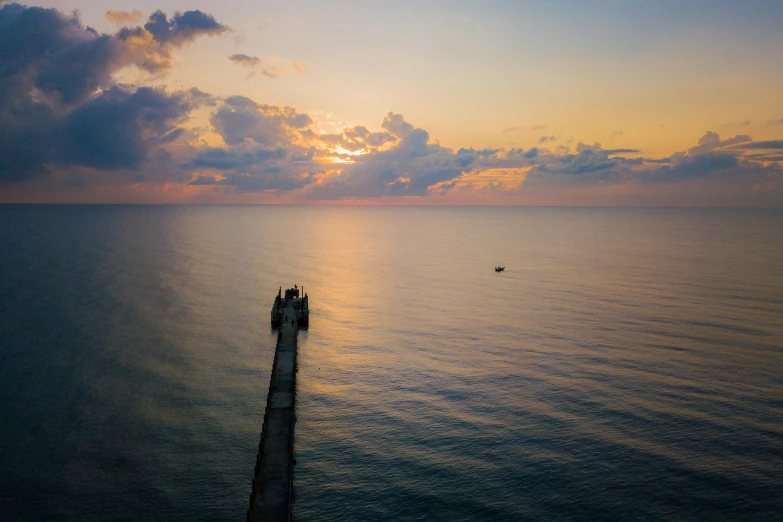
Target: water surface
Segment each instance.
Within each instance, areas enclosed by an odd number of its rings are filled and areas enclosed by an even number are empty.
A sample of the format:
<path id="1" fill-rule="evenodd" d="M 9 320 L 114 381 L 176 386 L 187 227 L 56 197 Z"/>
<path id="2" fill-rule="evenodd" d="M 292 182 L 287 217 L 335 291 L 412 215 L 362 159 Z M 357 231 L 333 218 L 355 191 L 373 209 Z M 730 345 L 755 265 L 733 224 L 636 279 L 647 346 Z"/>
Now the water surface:
<path id="1" fill-rule="evenodd" d="M 275 339 L 267 319 L 278 285 L 303 285 L 311 297 L 312 325 L 300 338 L 295 516 L 300 520 L 436 520 L 777 518 L 783 514 L 783 215 L 780 211 L 639 209 L 58 206 L 0 206 L 0 505 L 2 519 L 105 519 L 241 520 L 246 510 Z"/>

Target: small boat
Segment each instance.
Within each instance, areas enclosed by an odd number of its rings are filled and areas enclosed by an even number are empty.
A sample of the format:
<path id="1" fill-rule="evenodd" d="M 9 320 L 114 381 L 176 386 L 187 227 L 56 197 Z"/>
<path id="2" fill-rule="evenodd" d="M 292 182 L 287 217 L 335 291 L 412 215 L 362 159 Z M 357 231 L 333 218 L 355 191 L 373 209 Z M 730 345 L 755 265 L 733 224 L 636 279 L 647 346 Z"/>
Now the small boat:
<path id="1" fill-rule="evenodd" d="M 496 267 L 495 268 L 495 272 L 500 272 L 504 271 L 506 267 L 502 267 L 498 266 Z"/>

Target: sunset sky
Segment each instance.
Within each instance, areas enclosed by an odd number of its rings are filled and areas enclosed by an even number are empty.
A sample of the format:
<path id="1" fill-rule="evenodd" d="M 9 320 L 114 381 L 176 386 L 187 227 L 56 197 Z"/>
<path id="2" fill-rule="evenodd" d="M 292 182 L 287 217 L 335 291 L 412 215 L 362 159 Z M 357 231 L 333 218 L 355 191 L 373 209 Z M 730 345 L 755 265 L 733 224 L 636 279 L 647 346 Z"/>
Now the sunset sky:
<path id="1" fill-rule="evenodd" d="M 171 203 L 260 203 L 695 206 L 783 206 L 783 3 L 777 0 L 595 1 L 438 1 L 354 2 L 194 0 L 132 0 L 114 4 L 101 0 L 57 0 L 17 4 L 0 0 L 0 202 Z"/>

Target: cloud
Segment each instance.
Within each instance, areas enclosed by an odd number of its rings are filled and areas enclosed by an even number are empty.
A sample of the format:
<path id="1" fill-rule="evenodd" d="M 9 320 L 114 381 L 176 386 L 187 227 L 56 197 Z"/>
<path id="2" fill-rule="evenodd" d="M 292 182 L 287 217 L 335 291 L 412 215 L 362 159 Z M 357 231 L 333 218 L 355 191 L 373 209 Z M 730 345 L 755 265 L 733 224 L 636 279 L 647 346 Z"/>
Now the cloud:
<path id="1" fill-rule="evenodd" d="M 740 144 L 734 145 L 730 148 L 739 149 L 776 149 L 778 150 L 783 149 L 783 140 L 774 140 L 755 142 L 749 142 L 749 139 L 748 142 L 741 142 Z"/>
<path id="2" fill-rule="evenodd" d="M 722 124 L 720 127 L 730 129 L 738 129 L 750 127 L 752 124 L 752 120 L 745 120 L 743 121 L 733 121 Z"/>
<path id="3" fill-rule="evenodd" d="M 227 187 L 243 192 L 278 191 L 288 191 L 301 188 L 311 183 L 316 175 L 324 171 L 324 166 L 314 161 L 314 151 L 294 144 L 287 144 L 286 147 L 271 148 L 243 145 L 238 147 L 224 148 L 207 147 L 199 149 L 191 161 L 183 166 L 188 170 L 201 171 L 201 175 L 189 182 L 193 185 Z"/>
<path id="4" fill-rule="evenodd" d="M 719 134 L 709 131 L 698 140 L 698 145 L 688 150 L 688 155 L 693 156 L 703 154 L 707 154 L 717 149 L 724 148 L 733 145 L 752 141 L 751 137 L 747 135 L 738 135 L 726 140 L 721 140 Z"/>
<path id="5" fill-rule="evenodd" d="M 669 182 L 680 181 L 688 179 L 709 177 L 715 173 L 735 168 L 739 165 L 739 161 L 735 156 L 724 154 L 709 154 L 686 158 L 672 166 L 664 166 L 643 175 L 644 180 L 650 182 Z"/>
<path id="6" fill-rule="evenodd" d="M 620 130 L 621 131 L 615 131 L 610 134 L 609 138 L 612 139 L 622 136 L 624 133 L 624 132 Z"/>
<path id="7" fill-rule="evenodd" d="M 223 187 L 242 192 L 287 191 L 298 189 L 309 184 L 327 169 L 319 160 L 316 149 L 305 142 L 312 132 L 309 128 L 314 122 L 309 115 L 297 111 L 289 107 L 259 104 L 247 97 L 233 96 L 226 99 L 213 114 L 210 120 L 212 127 L 224 140 L 226 147 L 193 147 L 187 152 L 188 159 L 182 163 L 182 169 L 199 174 L 189 182 L 193 185 Z"/>
<path id="8" fill-rule="evenodd" d="M 605 149 L 599 144 L 578 143 L 574 150 L 562 145 L 554 151 L 543 149 L 449 149 L 431 141 L 429 133 L 407 122 L 401 114 L 389 113 L 383 120 L 380 133 L 362 126 L 348 127 L 335 134 L 312 135 L 306 119 L 302 128 L 291 123 L 298 113 L 294 109 L 260 105 L 246 99 L 229 100 L 219 111 L 250 113 L 255 124 L 235 126 L 246 130 L 237 136 L 226 135 L 227 148 L 201 148 L 186 168 L 202 172 L 193 184 L 219 186 L 242 192 L 295 191 L 310 200 L 346 200 L 381 198 L 459 197 L 504 198 L 532 197 L 537 194 L 569 194 L 578 189 L 583 194 L 599 195 L 604 191 L 613 192 L 626 187 L 668 187 L 680 198 L 681 187 L 688 183 L 711 183 L 712 187 L 725 186 L 728 194 L 746 188 L 745 198 L 752 198 L 751 186 L 766 186 L 773 192 L 780 189 L 783 174 L 779 167 L 763 165 L 743 156 L 744 152 L 730 147 L 748 143 L 743 135 L 721 141 L 719 136 L 706 133 L 692 149 L 658 160 L 626 156 L 640 154 L 638 149 Z M 302 145 L 308 135 L 327 149 Z M 370 145 L 371 136 L 383 136 L 378 146 Z M 750 141 L 770 148 L 778 143 Z M 214 121 L 216 129 L 230 123 Z M 335 152 L 338 147 L 347 152 Z"/>
<path id="9" fill-rule="evenodd" d="M 605 153 L 609 155 L 620 154 L 639 154 L 641 151 L 638 149 L 624 148 L 621 148 L 617 149 L 608 149 L 604 151 Z"/>
<path id="10" fill-rule="evenodd" d="M 177 34 L 164 43 L 155 41 L 151 33 L 142 28 L 124 28 L 114 35 L 102 34 L 83 26 L 77 14 L 65 14 L 55 9 L 28 7 L 13 3 L 0 7 L 0 159 L 0 182 L 29 179 L 41 174 L 50 167 L 78 165 L 109 169 L 138 166 L 163 135 L 173 137 L 170 133 L 192 108 L 208 101 L 206 95 L 175 93 L 116 85 L 112 75 L 125 67 L 134 65 L 146 70 L 157 71 L 170 65 L 172 49 L 202 34 L 212 34 L 224 27 L 198 12 L 189 12 L 176 16 L 170 30 Z M 104 151 L 110 149 L 118 156 L 111 161 Z M 200 28 L 198 21 L 205 19 L 215 23 L 200 23 L 205 29 Z M 100 141 L 105 148 L 92 146 Z"/>
<path id="11" fill-rule="evenodd" d="M 396 141 L 400 138 L 388 132 L 372 132 L 362 125 L 343 129 L 340 133 L 332 134 L 323 134 L 318 137 L 321 141 L 331 146 L 340 147 L 348 151 L 353 152 L 361 150 L 367 150 L 376 149 L 388 143 Z"/>
<path id="12" fill-rule="evenodd" d="M 296 137 L 299 130 L 309 127 L 313 121 L 307 114 L 299 113 L 292 108 L 269 105 L 261 105 L 248 98 L 240 96 L 233 96 L 226 99 L 224 104 L 213 114 L 210 121 L 214 128 L 222 137 L 227 144 L 234 145 L 242 143 L 248 140 L 267 147 L 277 147 L 290 142 Z"/>
<path id="13" fill-rule="evenodd" d="M 345 166 L 339 176 L 322 186 L 317 187 L 309 196 L 318 199 L 339 199 L 348 197 L 417 196 L 426 195 L 430 189 L 440 184 L 458 179 L 464 172 L 470 171 L 477 155 L 473 150 L 461 150 L 456 153 L 452 150 L 430 142 L 429 134 L 424 130 L 416 127 L 405 121 L 402 115 L 389 112 L 380 126 L 397 139 L 393 147 L 357 157 L 354 163 Z"/>
<path id="14" fill-rule="evenodd" d="M 61 144 L 56 157 L 51 159 L 60 165 L 81 165 L 105 170 L 128 169 L 137 169 L 147 160 L 151 151 L 162 144 L 175 140 L 184 131 L 177 125 L 183 123 L 192 110 L 203 103 L 204 98 L 199 91 L 181 91 L 169 94 L 162 89 L 144 87 L 131 91 L 118 86 L 106 91 L 87 104 L 73 111 L 66 117 L 60 130 Z"/>
<path id="15" fill-rule="evenodd" d="M 144 13 L 137 9 L 130 11 L 117 10 L 113 9 L 106 12 L 105 16 L 107 20 L 117 25 L 122 25 L 138 23 L 140 21 L 144 18 Z"/>
<path id="16" fill-rule="evenodd" d="M 412 125 L 404 121 L 404 117 L 400 114 L 394 114 L 393 112 L 389 112 L 383 121 L 381 127 L 385 129 L 398 138 L 405 138 L 415 130 Z"/>
<path id="17" fill-rule="evenodd" d="M 228 58 L 239 65 L 253 69 L 254 68 L 262 63 L 261 59 L 257 57 L 244 54 L 233 54 Z"/>
<path id="18" fill-rule="evenodd" d="M 26 128 L 4 128 L 0 133 L 0 181 L 20 181 L 42 173 L 45 167 L 54 168 L 81 166 L 104 170 L 137 169 L 148 159 L 152 151 L 181 137 L 183 133 L 181 125 L 193 109 L 204 104 L 208 98 L 196 90 L 168 93 L 162 89 L 144 87 L 132 90 L 116 85 L 84 105 L 59 118 L 48 111 Z"/>
<path id="19" fill-rule="evenodd" d="M 198 10 L 176 13 L 170 20 L 163 11 L 158 10 L 150 16 L 148 21 L 143 28 L 150 33 L 156 41 L 162 44 L 169 44 L 180 46 L 204 35 L 212 36 L 222 34 L 230 29 L 219 23 L 213 17 Z"/>
<path id="20" fill-rule="evenodd" d="M 177 49 L 198 37 L 223 34 L 229 29 L 201 11 L 178 13 L 171 18 L 157 10 L 143 26 L 123 27 L 113 34 L 102 34 L 84 26 L 77 15 L 55 10 L 4 3 L 0 11 L 0 177 L 5 193 L 8 186 L 77 191 L 112 186 L 115 195 L 145 187 L 147 193 L 215 194 L 245 196 L 257 193 L 293 201 L 391 198 L 397 202 L 420 198 L 462 202 L 533 201 L 605 202 L 605 194 L 660 194 L 660 201 L 693 201 L 783 205 L 783 140 L 754 141 L 748 134 L 725 138 L 708 131 L 691 147 L 665 158 L 646 158 L 635 148 L 604 149 L 600 143 L 556 146 L 558 135 L 540 133 L 538 148 L 448 148 L 433 140 L 428 131 L 407 121 L 402 114 L 388 111 L 377 128 L 344 124 L 331 115 L 308 114 L 291 107 L 260 103 L 245 96 L 216 97 L 197 90 L 174 90 L 120 84 L 114 77 L 127 66 L 155 74 L 171 69 Z M 254 56 L 234 53 L 229 59 L 254 71 L 273 66 Z M 209 112 L 203 128 L 193 128 L 188 119 L 199 107 Z M 535 132 L 550 128 L 544 125 L 522 125 L 503 132 Z M 273 65 L 281 70 L 304 70 L 306 65 L 296 61 L 291 66 Z"/>
<path id="21" fill-rule="evenodd" d="M 271 64 L 263 67 L 263 62 L 260 58 L 239 53 L 229 56 L 230 60 L 235 63 L 251 70 L 251 76 L 257 72 L 272 79 L 282 73 L 290 71 L 303 72 L 309 66 L 303 62 L 295 62 L 289 66 Z"/>
<path id="22" fill-rule="evenodd" d="M 233 150 L 217 147 L 202 147 L 186 166 L 187 168 L 194 169 L 205 168 L 226 171 L 240 169 L 246 169 L 271 161 L 277 161 L 286 157 L 287 153 L 286 149 L 281 147 L 272 149 L 263 147 L 261 148 L 241 150 Z"/>
<path id="23" fill-rule="evenodd" d="M 66 15 L 57 10 L 22 6 L 18 4 L 6 4 L 0 10 L 0 79 L 16 85 L 13 89 L 8 84 L 5 89 L 11 89 L 18 94 L 33 88 L 41 89 L 44 95 L 60 95 L 60 100 L 46 100 L 73 103 L 82 101 L 85 96 L 110 82 L 111 75 L 124 67 L 134 65 L 153 73 L 171 67 L 171 51 L 201 35 L 217 34 L 227 29 L 199 11 L 190 11 L 177 16 L 170 24 L 163 13 L 156 12 L 146 26 L 157 26 L 163 23 L 169 28 L 167 33 L 157 28 L 158 36 L 140 27 L 122 29 L 115 35 L 99 34 L 93 29 L 84 27 L 76 14 Z"/>
<path id="24" fill-rule="evenodd" d="M 550 127 L 547 125 L 533 125 L 531 126 L 516 126 L 503 129 L 502 133 L 506 134 L 522 132 L 527 131 L 541 131 Z"/>
<path id="25" fill-rule="evenodd" d="M 767 122 L 767 125 L 772 126 L 783 125 L 783 118 L 778 119 L 780 120 L 771 120 Z"/>
<path id="26" fill-rule="evenodd" d="M 234 54 L 229 57 L 230 60 L 239 65 L 250 69 L 251 71 L 250 76 L 252 76 L 257 72 L 270 78 L 274 78 L 279 75 L 281 71 L 279 67 L 271 65 L 266 67 L 262 67 L 262 60 L 257 57 L 244 54 Z"/>
<path id="27" fill-rule="evenodd" d="M 597 143 L 591 146 L 579 143 L 576 148 L 576 153 L 557 154 L 553 156 L 549 155 L 538 165 L 533 169 L 538 171 L 553 174 L 579 175 L 605 171 L 603 177 L 607 177 L 614 173 L 613 168 L 623 163 L 624 158 L 609 158 L 609 154 Z"/>
<path id="28" fill-rule="evenodd" d="M 121 51 L 117 56 L 124 61 L 123 66 L 132 64 L 150 73 L 158 73 L 172 68 L 174 51 L 202 36 L 215 36 L 231 31 L 228 27 L 217 22 L 211 15 L 195 10 L 182 13 L 176 13 L 170 21 L 163 12 L 157 11 L 150 16 L 146 24 L 142 27 L 124 27 L 113 37 L 122 44 Z"/>

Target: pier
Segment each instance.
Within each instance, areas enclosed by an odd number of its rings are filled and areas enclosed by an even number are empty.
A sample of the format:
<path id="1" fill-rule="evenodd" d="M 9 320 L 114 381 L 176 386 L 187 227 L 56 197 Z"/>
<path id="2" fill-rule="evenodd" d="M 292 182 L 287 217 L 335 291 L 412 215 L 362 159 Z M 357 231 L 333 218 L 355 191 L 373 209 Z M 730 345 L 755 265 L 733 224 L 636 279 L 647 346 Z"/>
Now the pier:
<path id="1" fill-rule="evenodd" d="M 295 408 L 297 361 L 297 330 L 309 327 L 309 305 L 307 296 L 299 297 L 299 288 L 286 290 L 283 298 L 282 287 L 275 299 L 271 314 L 271 327 L 278 329 L 278 336 L 254 475 L 250 504 L 247 513 L 247 521 L 287 521 L 291 519 L 291 505 L 293 498 Z"/>

